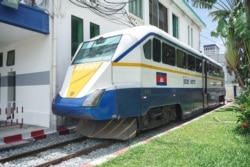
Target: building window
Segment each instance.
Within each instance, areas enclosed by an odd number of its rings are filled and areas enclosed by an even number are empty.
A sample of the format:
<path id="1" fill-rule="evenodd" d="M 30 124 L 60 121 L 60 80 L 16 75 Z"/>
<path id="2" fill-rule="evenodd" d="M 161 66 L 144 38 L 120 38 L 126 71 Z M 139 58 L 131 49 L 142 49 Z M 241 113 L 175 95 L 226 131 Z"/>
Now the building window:
<path id="1" fill-rule="evenodd" d="M 83 42 L 83 20 L 80 18 L 73 16 L 71 16 L 71 54 L 73 58 L 75 52 L 76 52 L 77 49 L 79 44 L 82 42 Z"/>
<path id="2" fill-rule="evenodd" d="M 15 50 L 10 50 L 12 51 L 8 51 L 7 54 L 7 60 L 6 65 L 9 66 L 13 66 L 15 63 Z"/>
<path id="3" fill-rule="evenodd" d="M 192 48 L 193 46 L 193 27 L 192 29 L 189 25 L 188 27 L 188 46 L 189 44 Z"/>
<path id="4" fill-rule="evenodd" d="M 165 31 L 166 32 L 168 32 L 168 12 L 167 8 L 165 8 L 160 2 L 159 5 L 159 28 Z"/>
<path id="5" fill-rule="evenodd" d="M 193 47 L 193 28 L 191 28 L 191 47 Z"/>
<path id="6" fill-rule="evenodd" d="M 92 38 L 100 34 L 100 30 L 99 25 L 92 23 L 90 23 L 90 38 Z"/>
<path id="7" fill-rule="evenodd" d="M 177 16 L 173 14 L 172 17 L 173 31 L 173 36 L 177 38 L 179 38 L 179 22 L 178 24 L 179 21 Z"/>
<path id="8" fill-rule="evenodd" d="M 142 19 L 143 17 L 143 13 L 142 11 L 143 7 L 142 0 L 129 0 L 129 12 L 138 17 Z"/>
<path id="9" fill-rule="evenodd" d="M 149 18 L 150 24 L 158 27 L 163 30 L 163 31 L 168 32 L 168 9 L 164 7 L 161 3 L 158 3 L 158 0 L 149 0 Z"/>
<path id="10" fill-rule="evenodd" d="M 3 53 L 0 53 L 0 67 L 3 67 Z"/>
<path id="11" fill-rule="evenodd" d="M 149 10 L 150 24 L 158 27 L 158 0 L 149 0 Z"/>

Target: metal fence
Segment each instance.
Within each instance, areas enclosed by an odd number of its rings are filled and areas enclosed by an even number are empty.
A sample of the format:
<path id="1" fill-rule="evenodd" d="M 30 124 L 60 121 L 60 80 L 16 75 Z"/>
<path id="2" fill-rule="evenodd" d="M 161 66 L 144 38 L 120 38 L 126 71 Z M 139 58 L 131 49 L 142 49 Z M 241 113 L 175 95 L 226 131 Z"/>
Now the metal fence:
<path id="1" fill-rule="evenodd" d="M 21 128 L 23 125 L 23 121 L 24 123 L 23 117 L 24 109 L 21 103 L 17 103 L 16 101 L 10 101 L 12 102 L 1 103 L 0 106 L 0 129 L 1 127 L 14 126 L 19 125 Z"/>

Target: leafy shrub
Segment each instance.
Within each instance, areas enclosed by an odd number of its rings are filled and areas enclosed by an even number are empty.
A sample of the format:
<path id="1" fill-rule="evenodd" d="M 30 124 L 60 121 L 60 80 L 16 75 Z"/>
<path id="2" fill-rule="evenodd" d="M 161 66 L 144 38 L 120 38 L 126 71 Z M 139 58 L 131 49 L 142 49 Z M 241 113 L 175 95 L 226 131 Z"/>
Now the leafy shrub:
<path id="1" fill-rule="evenodd" d="M 241 94 L 240 96 L 236 97 L 235 102 L 235 103 L 239 105 L 236 110 L 236 111 L 240 113 L 238 117 L 238 118 L 237 122 L 239 123 L 239 127 L 237 129 L 242 132 L 247 133 L 249 133 L 250 131 L 250 87 L 248 87 L 246 91 Z"/>

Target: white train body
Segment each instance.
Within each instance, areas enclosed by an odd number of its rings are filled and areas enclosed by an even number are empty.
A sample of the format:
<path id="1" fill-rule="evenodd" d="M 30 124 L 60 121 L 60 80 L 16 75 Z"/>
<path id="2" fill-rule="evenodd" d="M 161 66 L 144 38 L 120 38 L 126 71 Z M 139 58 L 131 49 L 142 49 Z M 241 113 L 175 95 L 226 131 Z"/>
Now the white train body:
<path id="1" fill-rule="evenodd" d="M 52 109 L 55 114 L 62 116 L 79 118 L 86 120 L 106 121 L 130 118 L 129 125 L 132 124 L 137 129 L 145 129 L 157 126 L 159 124 L 147 125 L 152 116 L 153 121 L 158 120 L 167 122 L 174 117 L 183 119 L 191 116 L 206 109 L 217 106 L 224 101 L 224 94 L 225 96 L 223 73 L 221 66 L 215 62 L 203 56 L 195 50 L 187 46 L 163 31 L 153 26 L 140 26 L 101 35 L 79 46 L 71 65 L 68 69 L 62 88 L 58 95 L 53 102 Z M 174 110 L 174 114 L 166 114 L 168 110 Z M 212 71 L 212 75 L 207 73 Z M 134 130 L 133 133 L 129 138 L 134 135 Z"/>

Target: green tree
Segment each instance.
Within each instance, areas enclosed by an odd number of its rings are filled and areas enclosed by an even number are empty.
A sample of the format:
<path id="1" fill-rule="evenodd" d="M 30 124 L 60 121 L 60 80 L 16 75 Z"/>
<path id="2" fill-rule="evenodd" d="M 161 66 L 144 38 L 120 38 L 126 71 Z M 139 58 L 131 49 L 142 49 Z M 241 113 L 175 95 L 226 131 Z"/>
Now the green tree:
<path id="1" fill-rule="evenodd" d="M 227 61 L 227 65 L 230 70 L 234 71 L 236 77 L 237 83 L 238 81 L 240 87 L 244 90 L 246 89 L 248 75 L 250 74 L 250 69 L 249 71 L 250 63 L 250 56 L 249 58 L 250 49 L 250 0 L 223 0 L 225 1 L 219 0 L 193 0 L 193 6 L 195 7 L 207 9 L 212 11 L 208 14 L 213 17 L 213 21 L 217 21 L 218 23 L 216 30 L 217 31 L 211 32 L 211 35 L 217 37 L 221 37 L 224 43 L 226 50 L 225 57 Z"/>

